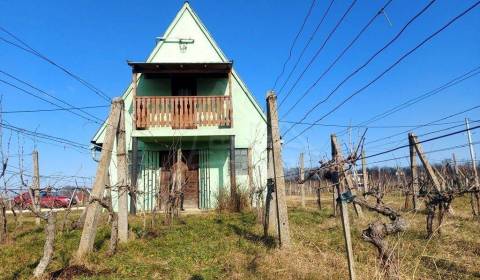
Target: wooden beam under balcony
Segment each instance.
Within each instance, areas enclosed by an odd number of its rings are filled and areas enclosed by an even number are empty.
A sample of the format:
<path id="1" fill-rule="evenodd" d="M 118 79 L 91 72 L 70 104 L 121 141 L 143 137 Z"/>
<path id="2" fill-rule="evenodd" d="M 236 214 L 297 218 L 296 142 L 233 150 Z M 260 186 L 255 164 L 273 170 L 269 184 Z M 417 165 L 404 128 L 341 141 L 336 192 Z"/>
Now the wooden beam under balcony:
<path id="1" fill-rule="evenodd" d="M 227 76 L 231 72 L 232 68 L 232 62 L 220 63 L 156 63 L 134 62 L 127 62 L 132 68 L 132 72 L 135 73 L 153 74 L 162 75 L 190 74 L 199 75 L 206 74 Z"/>
<path id="2" fill-rule="evenodd" d="M 145 129 L 157 127 L 171 127 L 175 129 L 194 129 L 198 127 L 208 126 L 227 127 L 231 127 L 233 118 L 231 96 L 138 96 L 135 99 L 135 120 L 137 129 Z"/>

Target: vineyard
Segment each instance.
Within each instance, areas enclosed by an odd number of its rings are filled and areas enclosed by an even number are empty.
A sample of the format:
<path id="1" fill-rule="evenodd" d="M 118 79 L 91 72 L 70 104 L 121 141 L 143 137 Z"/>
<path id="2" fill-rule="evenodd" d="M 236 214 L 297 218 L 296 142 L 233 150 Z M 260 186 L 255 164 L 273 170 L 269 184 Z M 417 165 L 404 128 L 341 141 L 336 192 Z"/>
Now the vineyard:
<path id="1" fill-rule="evenodd" d="M 114 278 L 133 279 L 137 278 L 196 279 L 228 278 L 235 279 L 299 279 L 315 279 L 348 278 L 348 272 L 343 251 L 342 226 L 332 215 L 331 200 L 332 193 L 322 190 L 322 209 L 318 210 L 315 192 L 306 196 L 306 209 L 301 208 L 300 195 L 288 196 L 289 214 L 294 245 L 290 251 L 283 252 L 262 239 L 263 229 L 255 220 L 255 215 L 247 211 L 241 214 L 215 213 L 200 215 L 187 215 L 171 228 L 160 226 L 150 229 L 144 235 L 141 217 L 131 221 L 135 240 L 122 247 L 116 255 L 107 258 L 109 234 L 109 227 L 101 226 L 95 243 L 96 253 L 88 256 L 85 267 L 65 271 L 79 241 L 80 231 L 76 230 L 59 233 L 57 247 L 49 271 L 58 276 L 70 275 L 84 279 L 93 278 L 97 279 Z M 468 196 L 454 201 L 455 216 L 448 216 L 442 228 L 442 235 L 431 239 L 425 239 L 425 214 L 421 212 L 406 211 L 402 212 L 409 225 L 409 230 L 388 240 L 394 246 L 402 279 L 474 279 L 478 277 L 480 246 L 475 237 L 477 225 L 471 214 Z M 5 265 L 0 268 L 1 279 L 29 278 L 36 263 L 41 255 L 44 239 L 42 230 L 35 230 L 33 217 L 25 217 L 21 229 L 10 233 L 12 240 L 1 247 L 0 262 Z M 371 219 L 376 219 L 376 214 L 367 213 L 363 220 L 356 219 L 352 220 L 352 238 L 358 272 L 363 278 L 380 278 L 376 251 L 362 239 L 361 233 Z M 402 209 L 404 202 L 400 192 L 391 192 L 384 199 L 388 205 Z M 9 230 L 13 231 L 14 224 L 9 222 Z M 182 242 L 178 242 L 178 234 L 183 236 Z M 78 212 L 74 212 L 71 219 L 78 217 Z M 356 214 L 350 209 L 351 216 Z"/>
<path id="2" fill-rule="evenodd" d="M 312 0 L 308 3 L 225 1 L 221 3 L 198 3 L 211 18 L 229 51 L 245 58 L 245 64 L 235 64 L 222 50 L 187 0 L 160 37 L 155 28 L 173 2 L 124 4 L 98 3 L 98 11 L 80 2 L 36 6 L 23 3 L 0 4 L 8 29 L 0 21 L 0 49 L 2 61 L 0 72 L 0 279 L 386 279 L 480 279 L 480 169 L 476 153 L 480 128 L 478 96 L 479 58 L 479 1 L 428 1 L 424 2 Z M 154 36 L 154 45 L 144 60 L 128 60 L 121 67 L 111 61 L 125 61 L 125 56 L 136 58 L 146 53 L 142 38 Z M 256 93 L 252 92 L 236 70 L 243 70 Z M 100 89 L 99 83 L 109 89 L 109 93 Z M 129 71 L 126 83 L 119 83 Z"/>

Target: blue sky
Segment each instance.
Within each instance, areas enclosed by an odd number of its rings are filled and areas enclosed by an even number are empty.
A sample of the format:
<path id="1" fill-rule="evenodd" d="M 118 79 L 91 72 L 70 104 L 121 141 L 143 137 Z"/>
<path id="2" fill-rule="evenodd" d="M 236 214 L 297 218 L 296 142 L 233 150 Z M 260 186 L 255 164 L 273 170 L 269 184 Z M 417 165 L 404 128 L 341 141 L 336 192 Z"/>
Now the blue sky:
<path id="1" fill-rule="evenodd" d="M 184 2 L 180 1 L 30 1 L 1 1 L 0 6 L 0 25 L 17 35 L 43 54 L 71 70 L 112 97 L 120 95 L 129 82 L 131 73 L 126 60 L 144 61 L 154 45 L 155 37 L 161 36 Z M 272 86 L 288 54 L 289 48 L 312 1 L 204 1 L 189 1 L 227 56 L 234 61 L 234 66 L 263 107 L 266 93 Z M 480 65 L 480 8 L 477 7 L 426 44 L 370 87 L 321 122 L 326 124 L 355 125 L 379 113 L 437 87 Z M 318 100 L 324 97 L 346 76 L 361 64 L 393 37 L 412 16 L 426 6 L 429 1 L 406 1 L 394 0 L 386 10 L 390 24 L 385 16 L 379 16 L 365 33 L 305 99 L 283 120 L 296 121 Z M 304 121 L 313 122 L 356 90 L 375 77 L 398 58 L 463 10 L 472 5 L 474 1 L 452 1 L 436 2 L 406 30 L 396 42 L 342 87 L 325 103 L 320 106 Z M 79 83 L 44 61 L 0 41 L 0 69 L 26 81 L 77 106 L 109 105 Z M 478 75 L 423 101 L 371 124 L 376 126 L 411 125 L 426 123 L 480 104 L 478 88 L 480 79 Z M 386 1 L 363 1 L 359 0 L 280 109 L 281 116 L 325 69 L 338 54 Z M 79 118 L 67 112 L 44 112 L 40 113 L 3 114 L 3 119 L 13 125 L 87 144 L 99 125 Z M 42 174 L 94 175 L 96 165 L 87 151 L 77 151 L 70 148 L 37 142 Z M 313 161 L 329 153 L 329 134 L 343 129 L 331 127 L 315 127 L 284 147 L 284 160 L 288 166 L 295 165 L 299 152 L 306 151 L 308 142 Z M 296 78 L 352 1 L 336 0 L 291 79 Z M 45 103 L 0 83 L 3 111 L 53 108 L 50 104 Z M 317 1 L 294 50 L 286 69 L 287 74 L 330 1 Z M 459 135 L 425 144 L 425 151 L 465 144 L 466 135 Z M 406 143 L 408 137 L 404 135 L 367 146 L 367 155 Z M 406 130 L 406 128 L 371 128 L 367 133 L 367 142 Z M 480 108 L 442 122 L 461 122 L 465 116 L 477 121 L 480 117 Z M 370 160 L 374 161 L 407 155 L 405 149 Z M 106 118 L 107 107 L 88 110 L 99 118 Z M 452 150 L 428 155 L 435 161 L 450 156 Z M 415 130 L 419 134 L 451 126 L 447 124 Z M 455 150 L 458 159 L 468 159 L 468 151 L 466 147 Z M 299 125 L 284 136 L 286 141 L 306 127 Z M 25 152 L 30 153 L 34 145 L 32 139 L 25 137 Z M 17 154 L 17 138 L 14 134 L 10 154 Z M 391 165 L 408 163 L 405 159 L 381 163 Z M 356 141 L 360 132 L 353 128 L 352 139 Z M 30 156 L 26 156 L 25 164 L 31 171 Z M 0 32 L 0 37 L 12 40 L 7 34 Z M 341 139 L 346 144 L 350 138 L 344 134 Z M 480 141 L 480 133 L 474 132 L 473 137 Z M 4 146 L 9 133 L 4 129 Z M 290 125 L 282 123 L 283 132 Z M 279 100 L 283 98 L 284 92 L 279 92 Z M 6 76 L 0 74 L 0 79 L 8 80 Z M 13 165 L 17 165 L 16 158 L 12 157 Z"/>

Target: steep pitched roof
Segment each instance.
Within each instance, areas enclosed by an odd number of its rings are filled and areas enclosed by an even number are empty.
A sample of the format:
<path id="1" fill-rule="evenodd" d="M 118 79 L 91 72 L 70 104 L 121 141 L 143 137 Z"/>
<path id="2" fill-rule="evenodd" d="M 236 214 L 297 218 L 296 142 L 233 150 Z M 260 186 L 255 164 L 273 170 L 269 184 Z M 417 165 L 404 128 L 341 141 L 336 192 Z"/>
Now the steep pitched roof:
<path id="1" fill-rule="evenodd" d="M 169 26 L 148 57 L 146 62 L 156 62 L 160 63 L 177 62 L 230 62 L 226 56 L 215 41 L 198 16 L 191 7 L 189 3 L 185 2 Z M 266 117 L 258 103 L 245 84 L 233 68 L 232 76 L 238 83 L 250 101 L 262 118 L 266 121 Z M 192 39 L 195 45 L 195 51 L 189 52 L 189 42 L 185 43 L 186 51 L 179 49 L 179 40 Z M 104 131 L 105 123 L 99 129 L 93 138 L 92 143 L 96 142 Z M 121 97 L 124 99 L 131 93 L 132 88 L 130 84 Z"/>
<path id="2" fill-rule="evenodd" d="M 151 53 L 147 59 L 147 62 L 229 62 L 226 56 L 222 51 L 198 16 L 191 7 L 188 2 L 185 2 L 167 29 L 159 42 Z M 202 51 L 193 53 L 187 51 L 180 56 L 176 55 L 173 57 L 170 55 L 163 55 L 174 49 L 179 51 L 177 44 L 168 44 L 171 39 L 194 39 L 195 48 Z"/>

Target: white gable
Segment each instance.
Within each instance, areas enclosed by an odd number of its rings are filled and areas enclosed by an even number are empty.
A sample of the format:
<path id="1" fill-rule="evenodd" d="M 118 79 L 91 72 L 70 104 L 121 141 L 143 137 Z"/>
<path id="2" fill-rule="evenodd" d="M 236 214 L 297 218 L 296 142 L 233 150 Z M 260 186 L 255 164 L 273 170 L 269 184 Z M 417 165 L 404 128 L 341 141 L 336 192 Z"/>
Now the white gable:
<path id="1" fill-rule="evenodd" d="M 186 2 L 166 31 L 162 39 L 157 45 L 147 60 L 147 62 L 188 62 L 192 63 L 199 62 L 228 62 L 225 56 L 221 51 L 195 13 Z M 182 39 L 184 43 L 180 43 Z"/>

